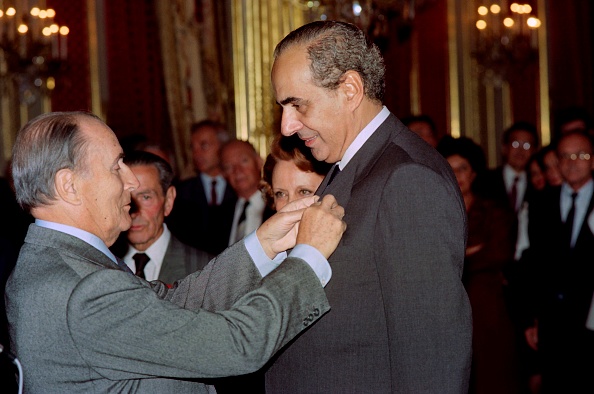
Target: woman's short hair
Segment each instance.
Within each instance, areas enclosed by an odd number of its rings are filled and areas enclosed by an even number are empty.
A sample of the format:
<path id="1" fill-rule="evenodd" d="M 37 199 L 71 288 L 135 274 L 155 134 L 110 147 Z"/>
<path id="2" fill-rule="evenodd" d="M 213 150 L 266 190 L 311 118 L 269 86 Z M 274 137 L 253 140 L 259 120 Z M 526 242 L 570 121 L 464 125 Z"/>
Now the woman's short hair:
<path id="1" fill-rule="evenodd" d="M 272 208 L 274 205 L 274 198 L 272 180 L 272 176 L 274 168 L 279 161 L 289 161 L 294 163 L 302 172 L 312 172 L 324 176 L 329 172 L 332 164 L 316 160 L 313 156 L 310 149 L 300 140 L 296 134 L 289 137 L 285 137 L 279 134 L 273 141 L 271 145 L 271 152 L 267 157 L 263 169 L 263 176 L 260 187 L 268 206 Z"/>

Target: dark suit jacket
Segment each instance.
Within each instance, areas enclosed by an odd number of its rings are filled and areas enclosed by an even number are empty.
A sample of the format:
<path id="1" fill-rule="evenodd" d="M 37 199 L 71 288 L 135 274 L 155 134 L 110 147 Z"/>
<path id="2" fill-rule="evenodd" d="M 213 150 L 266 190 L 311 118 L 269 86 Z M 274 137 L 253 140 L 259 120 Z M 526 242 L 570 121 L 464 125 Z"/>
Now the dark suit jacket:
<path id="1" fill-rule="evenodd" d="M 183 242 L 213 255 L 217 255 L 227 247 L 229 239 L 237 197 L 231 187 L 227 184 L 221 205 L 213 207 L 208 205 L 206 195 L 199 175 L 176 184 L 177 194 L 173 210 L 166 220 L 169 228 L 176 237 Z"/>
<path id="2" fill-rule="evenodd" d="M 471 313 L 468 299 L 461 280 L 465 252 L 466 224 L 465 209 L 456 180 L 448 164 L 439 154 L 391 114 L 327 188 L 328 176 L 321 184 L 318 193 L 335 195 L 339 203 L 345 208 L 347 229 L 330 260 L 334 276 L 325 289 L 333 310 L 281 352 L 266 374 L 266 393 L 462 393 L 467 391 L 471 357 Z"/>
<path id="3" fill-rule="evenodd" d="M 192 379 L 242 374 L 257 370 L 277 350 L 327 311 L 329 306 L 318 278 L 307 264 L 300 259 L 290 258 L 263 280 L 242 243 L 238 243 L 221 254 L 201 271 L 189 276 L 170 289 L 161 282 L 147 282 L 122 270 L 104 254 L 75 237 L 32 224 L 29 229 L 16 266 L 7 284 L 6 297 L 11 340 L 14 352 L 23 364 L 25 391 L 33 393 L 109 392 L 178 393 L 207 393 L 205 384 Z M 204 307 L 225 312 L 212 313 L 199 309 Z"/>
<path id="4" fill-rule="evenodd" d="M 523 275 L 526 302 L 528 306 L 526 324 L 532 324 L 535 317 L 538 321 L 539 352 L 543 366 L 543 383 L 557 384 L 546 379 L 551 376 L 562 385 L 564 393 L 576 389 L 580 392 L 593 392 L 594 388 L 589 375 L 594 366 L 591 356 L 594 352 L 594 333 L 586 329 L 585 324 L 594 291 L 594 236 L 587 223 L 588 216 L 594 208 L 594 198 L 590 201 L 587 213 L 572 251 L 565 243 L 560 206 L 561 187 L 555 187 L 542 193 L 541 197 L 531 203 L 529 214 L 529 229 L 530 247 L 525 254 L 529 274 Z"/>
<path id="5" fill-rule="evenodd" d="M 503 174 L 503 166 L 487 171 L 480 179 L 477 179 L 476 186 L 478 194 L 498 202 L 503 206 L 513 210 L 515 210 L 510 203 L 505 184 Z M 536 192 L 528 180 L 527 179 L 528 184 L 522 201 L 529 201 L 535 197 Z"/>

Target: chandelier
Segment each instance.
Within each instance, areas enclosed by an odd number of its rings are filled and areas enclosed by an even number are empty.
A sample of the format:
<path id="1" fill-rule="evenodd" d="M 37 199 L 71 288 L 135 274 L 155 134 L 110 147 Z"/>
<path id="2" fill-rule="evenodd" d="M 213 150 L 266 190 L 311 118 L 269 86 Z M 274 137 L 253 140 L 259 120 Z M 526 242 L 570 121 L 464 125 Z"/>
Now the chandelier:
<path id="1" fill-rule="evenodd" d="M 353 23 L 364 31 L 381 47 L 385 45 L 390 37 L 390 25 L 396 26 L 396 37 L 401 41 L 406 41 L 410 36 L 416 11 L 435 0 L 320 0 L 317 1 L 301 1 L 302 6 L 308 15 L 310 20 L 338 20 Z"/>
<path id="2" fill-rule="evenodd" d="M 21 104 L 31 104 L 37 100 L 40 94 L 48 95 L 55 88 L 55 77 L 64 66 L 67 56 L 67 38 L 69 31 L 68 26 L 59 26 L 54 20 L 57 12 L 50 8 L 44 9 L 43 4 L 29 8 L 23 7 L 33 2 L 22 2 L 16 1 L 16 5 L 4 7 L 4 2 L 0 0 L 0 79 L 6 83 L 11 81 L 17 84 Z"/>
<path id="3" fill-rule="evenodd" d="M 479 66 L 479 71 L 483 76 L 484 80 L 499 84 L 509 78 L 509 73 L 512 68 L 521 71 L 538 58 L 538 43 L 537 30 L 541 24 L 540 20 L 532 14 L 532 7 L 528 4 L 513 3 L 507 8 L 495 3 L 488 6 L 484 5 L 478 7 L 478 18 L 476 22 L 477 33 L 473 55 Z"/>

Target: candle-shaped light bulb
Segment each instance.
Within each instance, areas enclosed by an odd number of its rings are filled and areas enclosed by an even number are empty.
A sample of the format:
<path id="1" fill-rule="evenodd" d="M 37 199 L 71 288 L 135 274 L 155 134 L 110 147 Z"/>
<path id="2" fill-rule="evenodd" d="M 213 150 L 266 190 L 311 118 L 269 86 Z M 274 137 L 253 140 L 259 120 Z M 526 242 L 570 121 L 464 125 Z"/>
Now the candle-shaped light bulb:
<path id="1" fill-rule="evenodd" d="M 59 30 L 60 38 L 60 55 L 61 59 L 65 60 L 67 57 L 67 36 L 69 33 L 69 28 L 66 26 L 61 26 Z"/>

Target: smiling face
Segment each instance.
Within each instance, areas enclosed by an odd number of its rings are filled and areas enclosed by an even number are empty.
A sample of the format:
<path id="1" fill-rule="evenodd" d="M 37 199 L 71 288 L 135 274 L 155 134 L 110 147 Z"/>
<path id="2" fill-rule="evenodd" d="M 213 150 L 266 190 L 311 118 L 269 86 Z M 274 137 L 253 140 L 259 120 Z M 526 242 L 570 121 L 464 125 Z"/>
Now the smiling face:
<path id="1" fill-rule="evenodd" d="M 109 246 L 113 244 L 121 232 L 130 228 L 131 220 L 129 213 L 131 199 L 130 194 L 138 185 L 138 181 L 127 165 L 123 161 L 123 151 L 115 135 L 108 127 L 93 119 L 83 118 L 80 122 L 80 128 L 88 142 L 86 150 L 86 160 L 82 163 L 83 168 L 76 171 L 76 187 L 81 197 L 81 203 L 84 213 L 78 222 L 80 228 L 97 236 Z"/>
<path id="2" fill-rule="evenodd" d="M 275 61 L 272 71 L 272 83 L 276 100 L 282 107 L 281 133 L 287 137 L 296 133 L 312 151 L 313 156 L 318 160 L 333 163 L 340 161 L 346 150 L 355 138 L 358 132 L 359 125 L 354 120 L 346 104 L 346 97 L 340 86 L 335 90 L 330 90 L 317 86 L 313 81 L 305 47 L 296 45 L 286 49 Z"/>
<path id="3" fill-rule="evenodd" d="M 164 195 L 157 168 L 153 165 L 132 165 L 131 169 L 134 174 L 140 183 L 138 188 L 132 192 L 133 208 L 130 214 L 132 219 L 132 223 L 130 228 L 127 233 L 128 240 L 138 251 L 144 251 L 156 241 L 160 237 L 164 230 L 163 223 L 166 216 L 168 216 L 172 209 L 175 197 L 175 189 L 172 185 Z"/>
<path id="4" fill-rule="evenodd" d="M 221 154 L 221 161 L 223 173 L 225 177 L 238 196 L 248 200 L 258 189 L 261 177 L 262 160 L 247 142 L 238 140 L 227 143 L 223 148 Z"/>
<path id="5" fill-rule="evenodd" d="M 272 189 L 274 200 L 274 204 L 277 211 L 281 209 L 290 202 L 300 198 L 313 195 L 325 177 L 314 172 L 308 172 L 300 170 L 293 161 L 280 160 L 275 165 L 272 176 Z"/>

